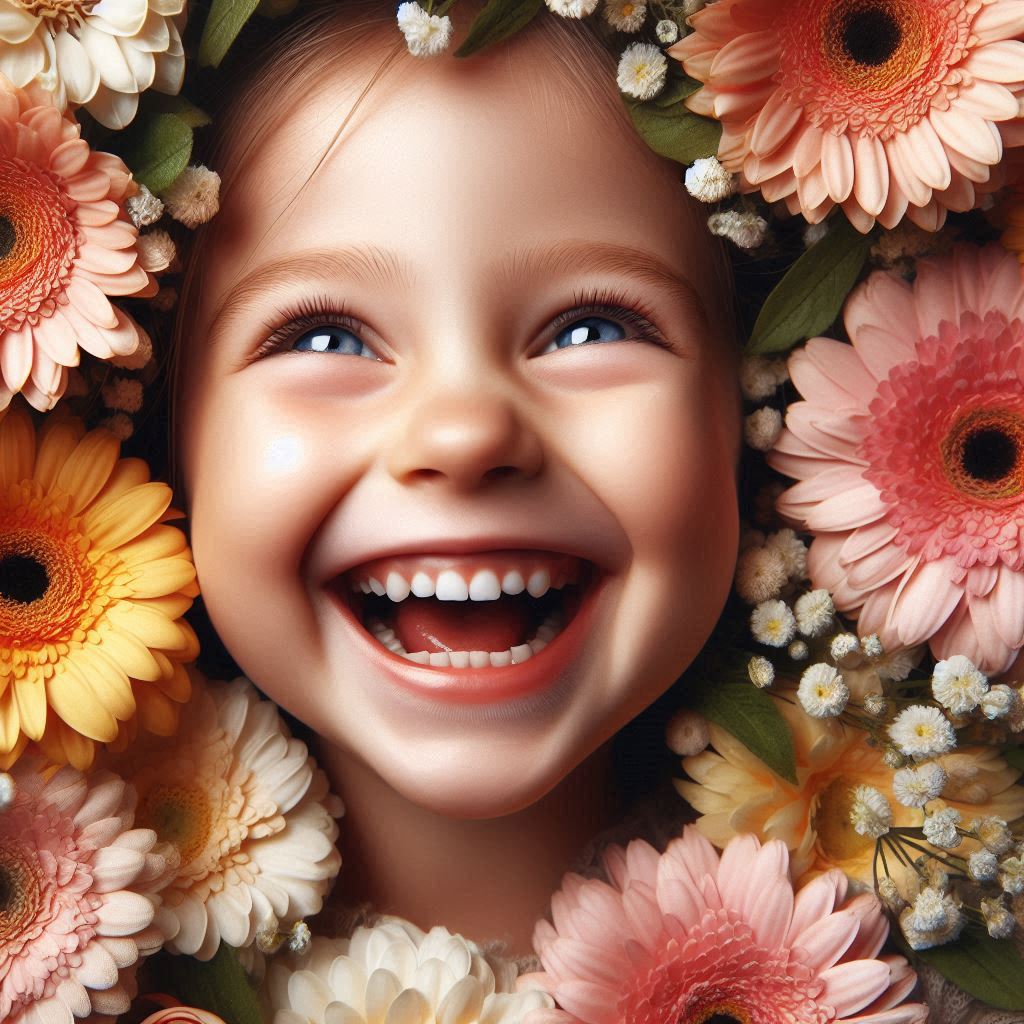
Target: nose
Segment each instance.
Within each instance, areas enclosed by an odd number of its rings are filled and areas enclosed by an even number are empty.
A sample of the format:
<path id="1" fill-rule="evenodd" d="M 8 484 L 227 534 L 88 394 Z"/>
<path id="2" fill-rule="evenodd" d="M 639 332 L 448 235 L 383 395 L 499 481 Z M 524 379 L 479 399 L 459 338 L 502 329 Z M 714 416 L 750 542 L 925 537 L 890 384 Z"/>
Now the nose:
<path id="1" fill-rule="evenodd" d="M 461 393 L 423 398 L 406 422 L 404 431 L 393 448 L 389 461 L 390 472 L 399 482 L 442 481 L 459 490 L 472 490 L 502 478 L 519 475 L 526 478 L 537 475 L 543 463 L 542 441 L 511 401 L 491 394 L 470 395 Z"/>

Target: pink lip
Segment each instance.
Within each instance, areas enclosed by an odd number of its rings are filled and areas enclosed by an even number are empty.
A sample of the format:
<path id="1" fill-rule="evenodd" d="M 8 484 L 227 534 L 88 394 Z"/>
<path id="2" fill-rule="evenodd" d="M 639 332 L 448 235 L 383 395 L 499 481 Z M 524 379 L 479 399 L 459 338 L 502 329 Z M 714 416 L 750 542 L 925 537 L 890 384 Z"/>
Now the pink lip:
<path id="1" fill-rule="evenodd" d="M 374 641 L 358 621 L 343 596 L 331 590 L 331 597 L 346 624 L 362 644 L 370 661 L 399 688 L 444 703 L 471 705 L 491 704 L 530 696 L 554 686 L 562 674 L 578 656 L 589 633 L 595 607 L 608 577 L 603 575 L 589 586 L 575 615 L 566 628 L 538 653 L 522 663 L 502 667 L 453 669 L 423 666 L 395 654 Z"/>

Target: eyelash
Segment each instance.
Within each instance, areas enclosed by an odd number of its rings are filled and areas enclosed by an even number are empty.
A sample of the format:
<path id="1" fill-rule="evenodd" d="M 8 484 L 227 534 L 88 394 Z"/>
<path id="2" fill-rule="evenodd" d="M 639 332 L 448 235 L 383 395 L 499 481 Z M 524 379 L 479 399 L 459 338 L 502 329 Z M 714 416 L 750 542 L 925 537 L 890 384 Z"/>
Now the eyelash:
<path id="1" fill-rule="evenodd" d="M 564 326 L 589 316 L 607 316 L 621 321 L 636 329 L 638 338 L 674 353 L 677 348 L 653 325 L 654 314 L 643 302 L 622 291 L 595 288 L 589 291 L 574 293 L 572 308 L 554 318 L 549 329 L 556 335 Z M 348 314 L 346 305 L 342 303 L 339 307 L 324 294 L 300 300 L 296 305 L 282 312 L 277 326 L 271 323 L 265 324 L 268 336 L 251 358 L 253 362 L 272 353 L 285 350 L 285 346 L 310 330 L 330 324 L 350 331 L 358 337 L 361 324 Z"/>

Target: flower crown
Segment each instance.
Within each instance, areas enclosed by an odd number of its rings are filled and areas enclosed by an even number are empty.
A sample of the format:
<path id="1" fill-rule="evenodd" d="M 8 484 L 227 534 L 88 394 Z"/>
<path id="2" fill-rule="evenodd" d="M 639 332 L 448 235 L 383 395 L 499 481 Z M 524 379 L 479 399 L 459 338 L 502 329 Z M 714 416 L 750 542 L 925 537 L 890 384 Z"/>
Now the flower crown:
<path id="1" fill-rule="evenodd" d="M 1024 927 L 1024 704 L 1015 674 L 1024 634 L 1024 0 L 600 0 L 510 0 L 488 0 L 455 53 L 468 58 L 544 17 L 588 18 L 618 57 L 617 84 L 637 132 L 656 153 L 684 165 L 684 188 L 708 208 L 707 229 L 733 246 L 742 302 L 753 298 L 742 375 L 746 439 L 755 456 L 731 622 L 746 620 L 693 669 L 687 708 L 673 718 L 666 738 L 689 776 L 675 785 L 698 813 L 697 827 L 662 855 L 636 846 L 606 854 L 608 885 L 567 879 L 561 920 L 537 928 L 541 970 L 515 995 L 515 971 L 460 938 L 391 921 L 359 929 L 341 945 L 311 938 L 303 920 L 317 913 L 341 862 L 334 845 L 343 809 L 299 741 L 246 681 L 208 682 L 193 667 L 199 644 L 186 618 L 199 587 L 170 493 L 137 458 L 121 458 L 162 362 L 151 329 L 177 302 L 178 244 L 218 211 L 219 176 L 192 161 L 196 133 L 216 130 L 186 95 L 193 67 L 217 68 L 251 17 L 285 17 L 296 2 L 217 0 L 189 25 L 184 0 L 0 0 L 0 768 L 0 872 L 17 898 L 0 934 L 0 1019 L 22 1022 L 126 1013 L 143 959 L 163 949 L 162 983 L 205 994 L 204 1009 L 166 1008 L 152 1019 L 192 1023 L 260 1019 L 242 971 L 287 948 L 304 971 L 274 961 L 268 999 L 285 1016 L 332 993 L 344 1020 L 364 1020 L 359 986 L 379 963 L 405 964 L 395 1004 L 439 958 L 456 972 L 434 995 L 438 1019 L 456 1020 L 454 990 L 479 1019 L 600 1020 L 633 997 L 609 978 L 607 936 L 630 930 L 632 969 L 648 971 L 647 1007 L 682 961 L 681 899 L 736 907 L 735 929 L 771 929 L 739 890 L 748 871 L 781 900 L 794 900 L 785 867 L 819 902 L 783 945 L 817 950 L 803 997 L 820 1010 L 830 971 L 883 971 L 884 983 L 835 998 L 816 1020 L 920 1021 L 922 1007 L 904 1002 L 914 979 L 902 958 L 878 959 L 876 907 L 866 896 L 841 911 L 847 881 L 876 891 L 922 970 L 933 969 L 990 1006 L 1024 1011 L 1024 974 L 1012 937 Z M 398 5 L 395 25 L 415 58 L 430 58 L 452 45 L 451 0 Z M 621 916 L 593 934 L 590 966 L 577 940 L 595 926 L 585 901 Z"/>

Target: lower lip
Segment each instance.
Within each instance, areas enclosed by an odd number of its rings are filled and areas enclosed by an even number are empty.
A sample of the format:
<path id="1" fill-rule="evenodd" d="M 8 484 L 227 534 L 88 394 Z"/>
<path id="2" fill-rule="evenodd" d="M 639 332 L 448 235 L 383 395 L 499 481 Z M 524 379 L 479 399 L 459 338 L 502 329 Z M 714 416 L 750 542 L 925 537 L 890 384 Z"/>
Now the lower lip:
<path id="1" fill-rule="evenodd" d="M 502 667 L 454 669 L 422 666 L 390 651 L 379 644 L 366 632 L 343 597 L 333 592 L 331 596 L 342 617 L 366 650 L 370 661 L 387 677 L 399 687 L 414 694 L 444 703 L 464 705 L 482 705 L 510 701 L 534 695 L 555 686 L 564 671 L 578 658 L 589 632 L 598 598 L 608 578 L 603 577 L 587 588 L 577 612 L 567 626 L 540 651 L 521 663 Z"/>

